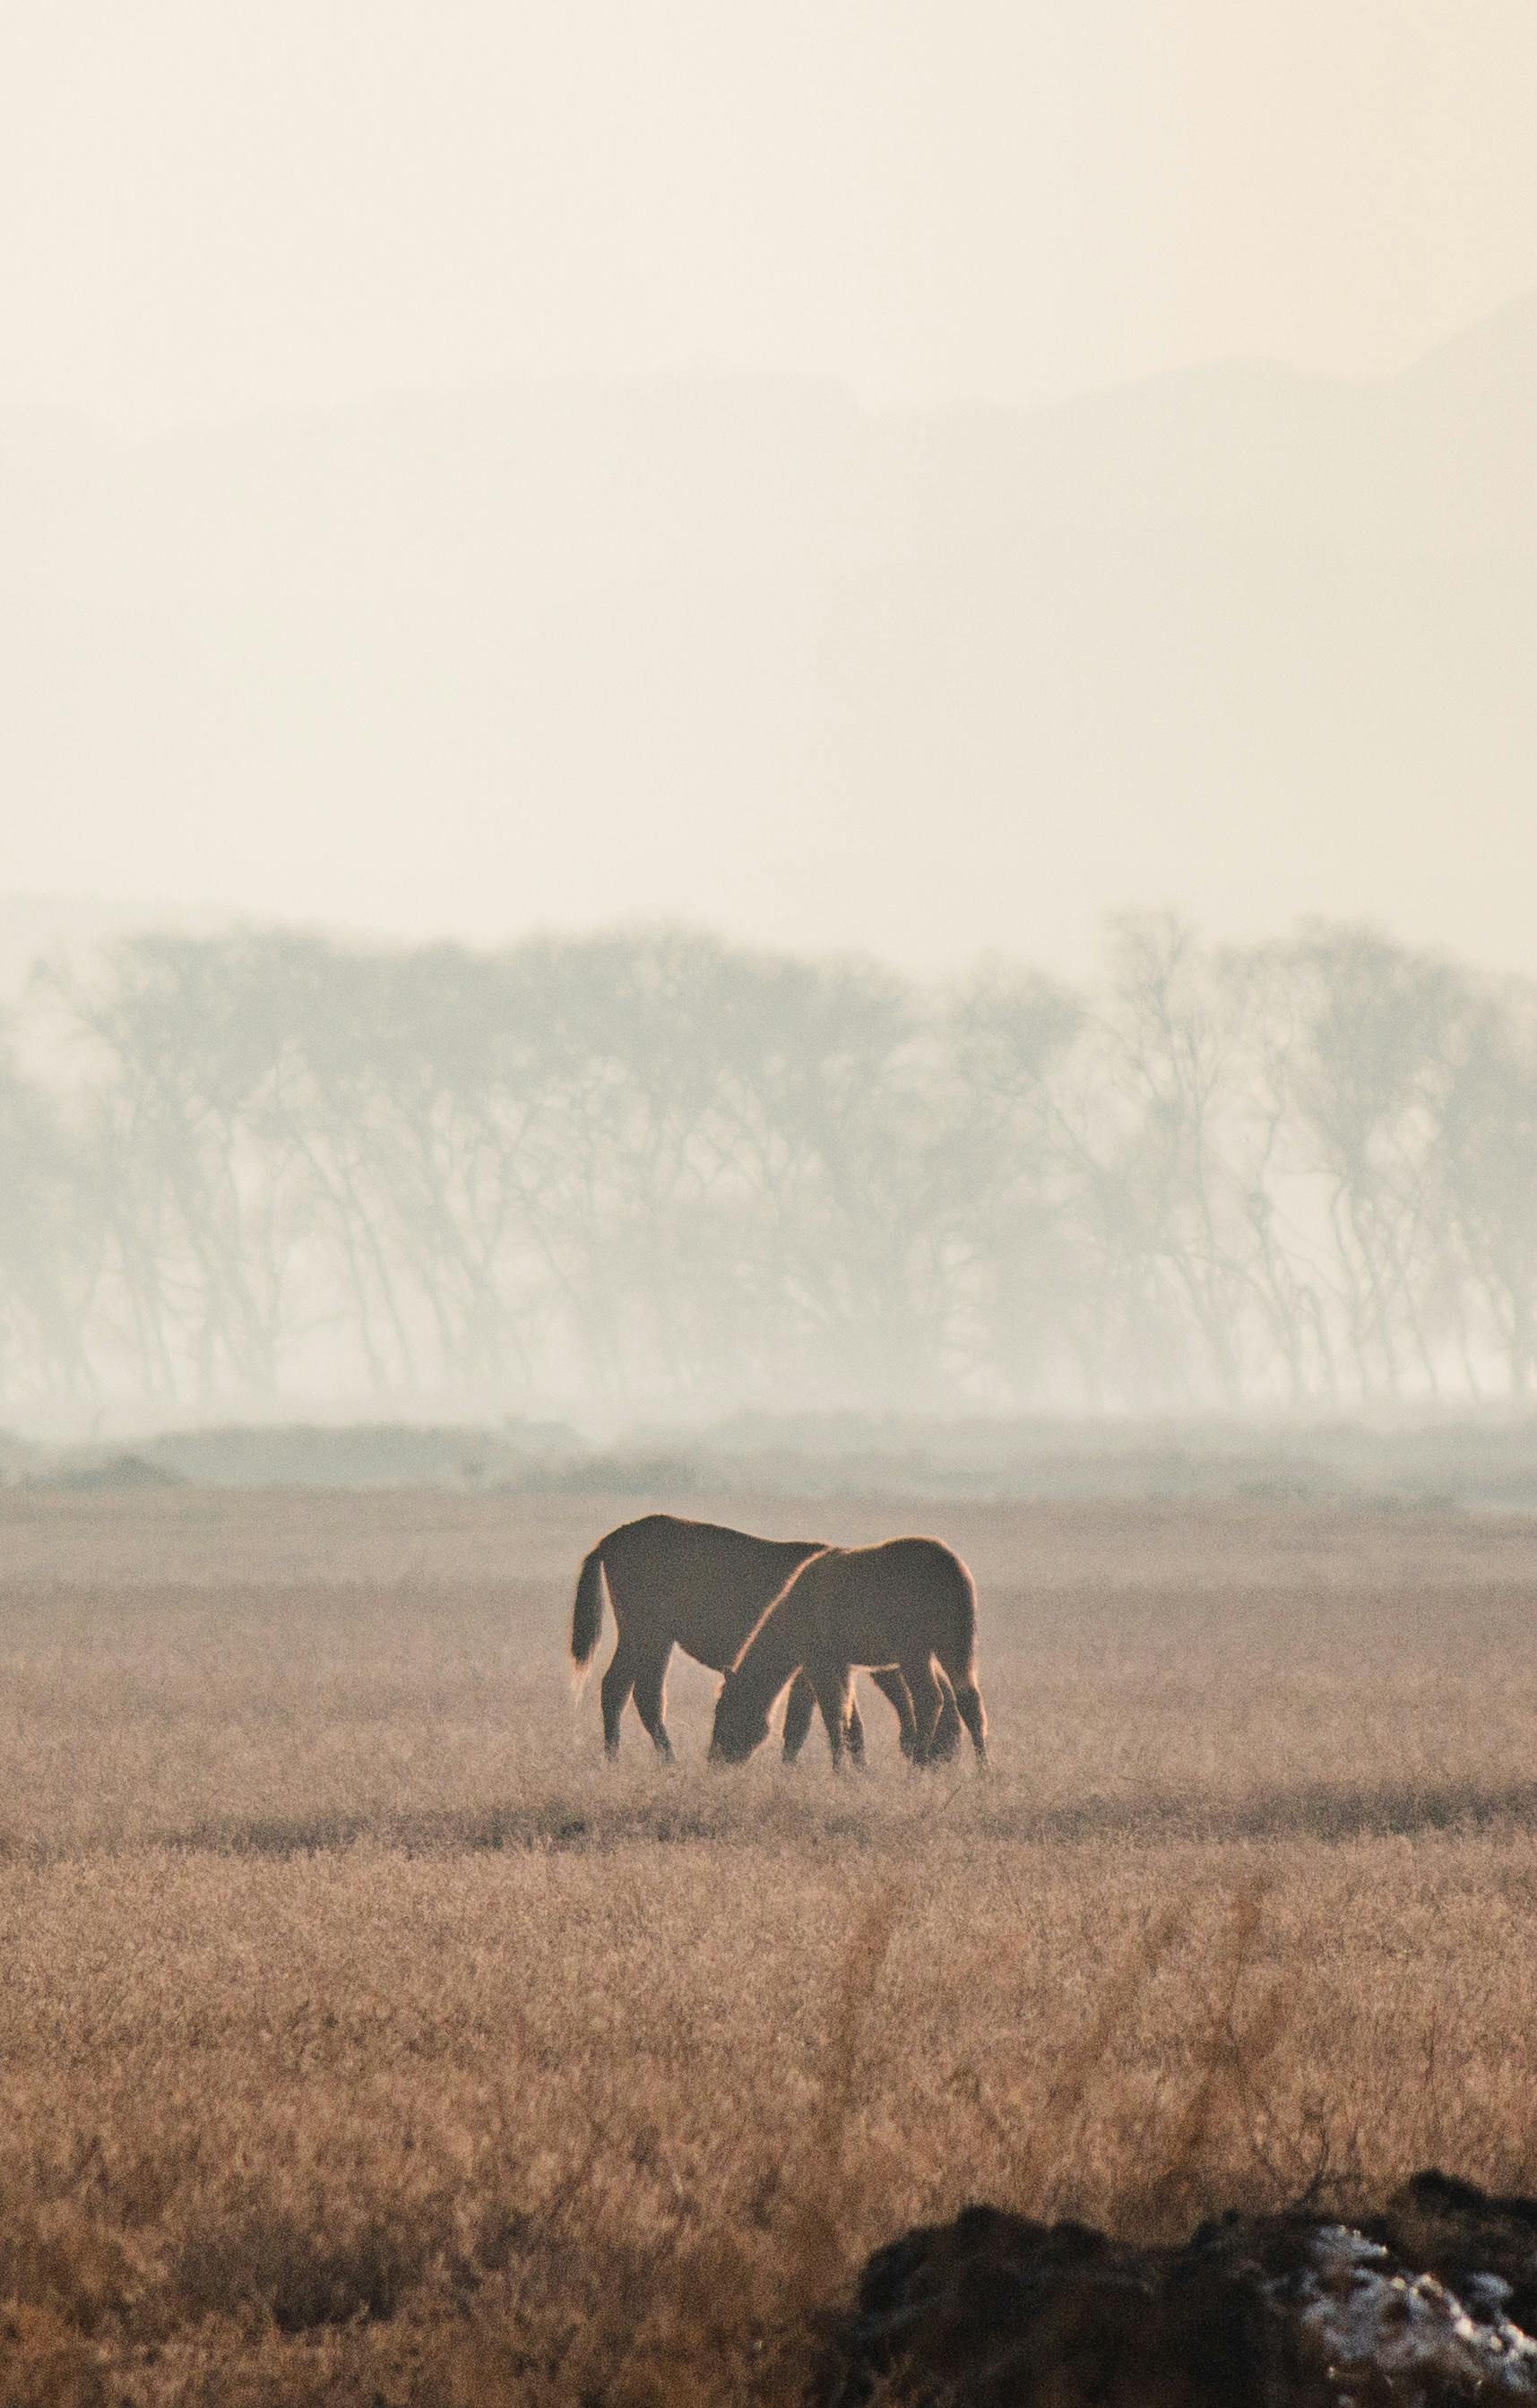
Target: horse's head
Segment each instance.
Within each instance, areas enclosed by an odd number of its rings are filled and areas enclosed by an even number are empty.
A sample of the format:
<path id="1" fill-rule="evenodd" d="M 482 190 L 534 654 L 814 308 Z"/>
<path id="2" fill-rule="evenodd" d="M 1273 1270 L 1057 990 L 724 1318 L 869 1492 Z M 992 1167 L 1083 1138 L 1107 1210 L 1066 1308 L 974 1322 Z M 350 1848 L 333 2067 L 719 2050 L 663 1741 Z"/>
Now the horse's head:
<path id="1" fill-rule="evenodd" d="M 743 1694 L 742 1684 L 730 1672 L 725 1673 L 717 1700 L 710 1751 L 711 1761 L 736 1765 L 743 1762 L 768 1735 L 768 1710 Z"/>

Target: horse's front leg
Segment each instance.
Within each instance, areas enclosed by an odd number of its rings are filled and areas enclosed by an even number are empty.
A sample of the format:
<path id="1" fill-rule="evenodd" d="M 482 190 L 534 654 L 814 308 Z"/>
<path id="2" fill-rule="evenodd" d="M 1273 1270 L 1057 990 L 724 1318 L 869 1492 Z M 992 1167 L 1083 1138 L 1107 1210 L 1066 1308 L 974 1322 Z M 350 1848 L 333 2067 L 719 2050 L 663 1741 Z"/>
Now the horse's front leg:
<path id="1" fill-rule="evenodd" d="M 900 1669 L 896 1666 L 872 1670 L 871 1678 L 894 1708 L 898 1720 L 901 1753 L 911 1761 L 913 1757 L 915 1745 L 915 1726 L 912 1700 L 907 1683 Z"/>
<path id="2" fill-rule="evenodd" d="M 786 1707 L 783 1735 L 783 1761 L 793 1764 L 797 1758 L 809 1730 L 816 1706 L 815 1693 L 808 1676 L 802 1669 L 795 1675 Z"/>
<path id="3" fill-rule="evenodd" d="M 826 1728 L 834 1771 L 841 1769 L 853 1700 L 853 1674 L 851 1666 L 820 1659 L 807 1662 L 805 1670 L 811 1681 Z"/>
<path id="4" fill-rule="evenodd" d="M 912 1698 L 915 1723 L 914 1767 L 923 1768 L 934 1760 L 934 1741 L 941 1714 L 943 1696 L 929 1659 L 905 1662 L 902 1670 Z"/>

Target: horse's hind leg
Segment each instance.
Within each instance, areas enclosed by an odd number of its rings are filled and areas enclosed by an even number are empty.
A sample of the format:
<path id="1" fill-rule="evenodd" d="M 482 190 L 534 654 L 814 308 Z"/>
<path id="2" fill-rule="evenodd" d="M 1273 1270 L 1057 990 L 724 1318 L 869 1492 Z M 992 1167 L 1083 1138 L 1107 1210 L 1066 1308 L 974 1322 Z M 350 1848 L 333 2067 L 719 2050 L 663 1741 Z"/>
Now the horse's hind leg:
<path id="1" fill-rule="evenodd" d="M 981 1693 L 974 1682 L 963 1682 L 955 1687 L 955 1707 L 970 1734 L 979 1762 L 986 1764 L 986 1717 Z"/>
<path id="2" fill-rule="evenodd" d="M 673 1753 L 665 1723 L 665 1692 L 667 1670 L 671 1650 L 669 1644 L 657 1655 L 649 1656 L 637 1670 L 634 1684 L 635 1703 L 641 1720 L 660 1756 L 669 1764 L 673 1761 Z"/>
<path id="3" fill-rule="evenodd" d="M 797 1672 L 787 1699 L 783 1736 L 783 1761 L 793 1764 L 797 1759 L 809 1731 L 816 1705 L 816 1694 L 809 1676 L 803 1669 Z"/>
<path id="4" fill-rule="evenodd" d="M 941 1697 L 940 1716 L 930 1742 L 929 1761 L 951 1761 L 958 1752 L 963 1735 L 963 1725 L 951 1682 L 941 1669 L 939 1675 Z"/>
<path id="5" fill-rule="evenodd" d="M 622 1630 L 613 1656 L 603 1677 L 600 1695 L 604 1726 L 606 1752 L 611 1760 L 619 1752 L 621 1717 L 635 1683 L 636 1668 L 634 1654 L 625 1634 Z"/>
<path id="6" fill-rule="evenodd" d="M 889 1667 L 872 1670 L 871 1678 L 894 1708 L 898 1719 L 901 1752 L 910 1761 L 913 1757 L 915 1741 L 915 1727 L 912 1698 L 906 1680 L 898 1668 Z"/>
<path id="7" fill-rule="evenodd" d="M 849 1687 L 849 1709 L 845 1730 L 845 1741 L 850 1758 L 856 1767 L 862 1770 L 865 1762 L 865 1732 L 851 1673 Z"/>
<path id="8" fill-rule="evenodd" d="M 915 1727 L 913 1762 L 916 1767 L 926 1767 L 933 1758 L 933 1744 L 941 1709 L 941 1692 L 928 1657 L 905 1662 L 902 1670 L 912 1698 Z"/>

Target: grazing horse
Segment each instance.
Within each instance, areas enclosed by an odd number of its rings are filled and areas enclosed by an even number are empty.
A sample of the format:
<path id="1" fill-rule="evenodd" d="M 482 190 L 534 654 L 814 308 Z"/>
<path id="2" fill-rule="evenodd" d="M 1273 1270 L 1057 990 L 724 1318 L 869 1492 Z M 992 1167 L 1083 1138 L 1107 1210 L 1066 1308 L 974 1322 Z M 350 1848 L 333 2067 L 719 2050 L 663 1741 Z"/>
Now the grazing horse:
<path id="1" fill-rule="evenodd" d="M 900 1677 L 911 1698 L 914 1725 L 911 1754 L 919 1767 L 935 1760 L 943 1699 L 936 1661 L 981 1763 L 985 1761 L 985 1714 L 975 1677 L 975 1589 L 969 1569 L 952 1551 L 931 1539 L 912 1536 L 861 1548 L 828 1548 L 804 1560 L 763 1615 L 725 1680 L 717 1701 L 711 1752 L 713 1760 L 741 1762 L 764 1741 L 772 1702 L 798 1670 L 809 1675 L 828 1732 L 835 1768 L 841 1762 L 854 1665 Z"/>
<path id="2" fill-rule="evenodd" d="M 769 1541 L 726 1527 L 658 1512 L 618 1526 L 601 1539 L 582 1562 L 575 1598 L 570 1653 L 579 1670 L 589 1664 L 599 1636 L 606 1590 L 619 1632 L 616 1649 L 600 1686 L 607 1753 L 617 1756 L 623 1709 L 630 1695 L 659 1754 L 670 1760 L 671 1747 L 665 1723 L 665 1684 L 668 1659 L 674 1644 L 717 1672 L 729 1668 L 767 1607 L 797 1569 L 820 1551 L 820 1542 Z M 794 1762 L 805 1739 L 816 1701 L 810 1680 L 799 1680 L 792 1691 L 784 1722 L 783 1757 Z M 898 1714 L 905 1748 L 911 1745 L 912 1712 L 901 1675 L 881 1671 L 874 1677 Z M 864 1734 L 858 1710 L 846 1683 L 843 1739 L 855 1760 L 862 1758 Z"/>

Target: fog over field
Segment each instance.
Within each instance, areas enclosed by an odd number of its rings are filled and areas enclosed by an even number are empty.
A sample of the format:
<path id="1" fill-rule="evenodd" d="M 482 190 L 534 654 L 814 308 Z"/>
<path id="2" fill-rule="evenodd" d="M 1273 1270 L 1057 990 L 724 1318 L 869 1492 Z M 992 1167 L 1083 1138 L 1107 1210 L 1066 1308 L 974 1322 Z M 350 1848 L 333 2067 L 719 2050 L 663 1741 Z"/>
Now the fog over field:
<path id="1" fill-rule="evenodd" d="M 1528 1408 L 1537 1374 L 1537 988 L 1328 922 L 1267 947 L 1213 947 L 1171 914 L 1115 923 L 1096 977 L 1071 984 L 1000 961 L 953 982 L 918 982 L 858 958 L 816 959 L 665 928 L 527 941 L 497 951 L 373 948 L 286 930 L 146 937 L 49 964 L 27 985 L 0 1108 L 11 1168 L 0 1211 L 0 1394 L 10 1420 L 69 1430 L 344 1411 L 374 1417 L 698 1425 L 724 1414 L 1163 1413 Z"/>

